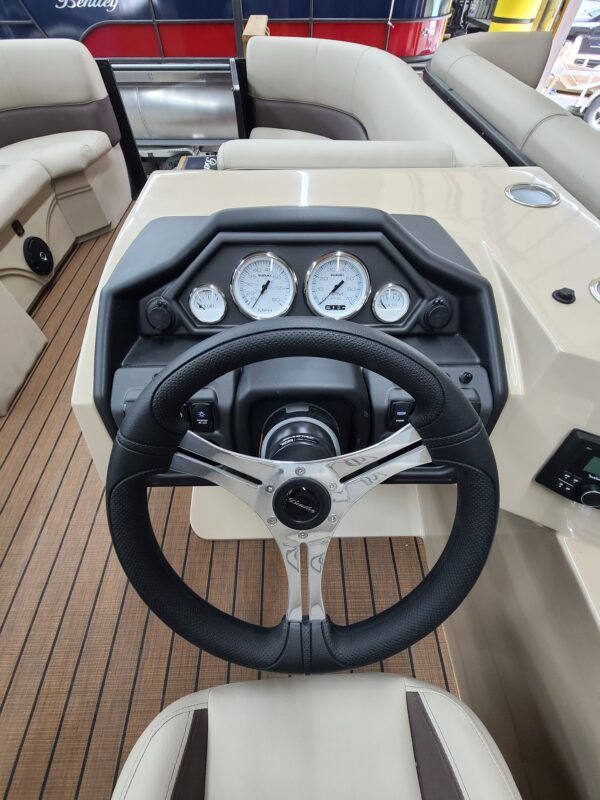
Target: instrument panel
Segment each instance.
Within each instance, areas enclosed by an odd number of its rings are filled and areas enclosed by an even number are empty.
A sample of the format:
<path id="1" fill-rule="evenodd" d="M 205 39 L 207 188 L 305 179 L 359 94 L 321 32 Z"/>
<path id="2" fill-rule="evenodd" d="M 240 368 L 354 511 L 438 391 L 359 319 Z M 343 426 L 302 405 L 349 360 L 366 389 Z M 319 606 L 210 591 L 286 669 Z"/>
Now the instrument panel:
<path id="1" fill-rule="evenodd" d="M 343 320 L 377 328 L 403 340 L 437 363 L 467 396 L 486 426 L 492 426 L 505 399 L 504 369 L 491 288 L 440 225 L 427 217 L 390 216 L 373 209 L 292 208 L 227 210 L 206 218 L 189 217 L 156 219 L 132 243 L 101 293 L 106 332 L 100 337 L 95 397 L 106 428 L 113 433 L 136 396 L 159 369 L 203 339 L 248 321 L 304 316 Z M 255 452 L 265 418 L 283 403 L 308 403 L 326 410 L 343 428 L 344 448 L 378 440 L 407 421 L 415 402 L 402 387 L 393 386 L 374 374 L 345 363 L 343 351 L 338 359 L 282 359 L 274 371 L 271 362 L 249 365 L 196 392 L 189 402 L 190 424 L 225 446 L 235 446 L 242 452 Z"/>
<path id="2" fill-rule="evenodd" d="M 351 253 L 336 251 L 319 256 L 308 268 L 303 284 L 304 299 L 314 315 L 337 320 L 351 318 L 365 306 L 371 293 L 369 270 L 362 261 Z M 298 280 L 295 272 L 284 259 L 271 252 L 257 252 L 244 257 L 234 270 L 229 287 L 230 297 L 240 311 L 249 319 L 264 320 L 285 316 L 293 305 L 298 289 Z M 200 324 L 216 324 L 224 318 L 227 310 L 226 294 L 217 286 L 205 284 L 191 288 L 188 300 L 189 311 Z M 398 322 L 410 309 L 410 295 L 405 287 L 392 283 L 387 283 L 376 291 L 372 304 L 372 313 L 381 322 Z"/>
<path id="3" fill-rule="evenodd" d="M 352 319 L 358 322 L 401 331 L 429 332 L 447 327 L 450 333 L 455 329 L 457 308 L 453 296 L 424 280 L 409 262 L 398 265 L 398 257 L 391 259 L 378 246 L 337 242 L 338 247 L 328 247 L 328 240 L 319 245 L 262 242 L 256 243 L 267 246 L 253 248 L 250 242 L 236 246 L 227 245 L 199 268 L 190 265 L 182 278 L 143 300 L 140 312 L 145 333 L 209 332 L 253 320 L 265 320 L 292 315 L 313 315 L 334 320 Z M 429 305 L 437 306 L 432 317 Z M 435 325 L 427 324 L 429 319 L 435 319 Z"/>

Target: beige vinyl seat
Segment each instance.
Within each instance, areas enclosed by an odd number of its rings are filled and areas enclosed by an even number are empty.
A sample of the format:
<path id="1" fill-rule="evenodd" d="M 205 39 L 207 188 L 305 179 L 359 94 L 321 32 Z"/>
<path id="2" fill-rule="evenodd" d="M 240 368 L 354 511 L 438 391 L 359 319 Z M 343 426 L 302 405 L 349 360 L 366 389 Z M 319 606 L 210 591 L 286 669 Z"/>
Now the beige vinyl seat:
<path id="1" fill-rule="evenodd" d="M 227 685 L 189 695 L 164 709 L 143 733 L 127 759 L 112 796 L 114 800 L 288 800 L 366 800 L 517 800 L 520 796 L 502 756 L 482 724 L 466 706 L 446 692 L 420 682 L 398 676 L 375 674 L 351 674 L 334 676 L 271 680 Z"/>
<path id="2" fill-rule="evenodd" d="M 445 105 L 409 66 L 396 57 L 379 49 L 351 43 L 310 38 L 278 37 L 254 37 L 248 43 L 246 62 L 250 115 L 254 123 L 248 139 L 231 140 L 220 147 L 218 162 L 219 169 L 354 167 L 453 167 L 504 166 L 505 162 L 491 147 Z"/>
<path id="3" fill-rule="evenodd" d="M 283 128 L 267 127 L 254 127 L 250 134 L 250 139 L 276 140 L 314 140 L 319 141 L 328 140 L 332 137 L 323 136 L 318 134 L 305 131 L 287 129 Z"/>
<path id="4" fill-rule="evenodd" d="M 112 145 L 106 133 L 102 131 L 82 130 L 37 137 L 7 145 L 0 150 L 0 166 L 7 166 L 17 163 L 23 159 L 33 160 L 42 166 L 52 179 L 62 178 L 72 174 L 85 171 L 99 159 L 110 152 Z"/>
<path id="5" fill-rule="evenodd" d="M 544 32 L 519 33 L 493 32 L 472 34 L 447 41 L 437 51 L 428 67 L 430 73 L 482 117 L 529 160 L 550 174 L 594 214 L 600 218 L 600 140 L 596 131 L 552 100 L 535 90 L 545 68 L 552 41 L 552 34 Z"/>
<path id="6" fill-rule="evenodd" d="M 120 129 L 98 67 L 88 50 L 80 43 L 70 40 L 39 40 L 0 40 L 0 415 L 4 414 L 46 343 L 44 335 L 27 313 L 45 286 L 51 281 L 74 244 L 114 227 L 121 218 L 131 199 L 128 172 L 120 144 Z M 31 243 L 41 239 L 50 252 L 43 253 L 51 271 L 35 270 L 30 266 Z"/>
<path id="7" fill-rule="evenodd" d="M 77 41 L 55 39 L 51 40 L 0 40 L 0 168 L 14 165 L 23 159 L 35 161 L 48 173 L 56 200 L 72 232 L 72 242 L 110 228 L 120 219 L 131 198 L 127 170 L 120 145 L 120 130 L 105 86 L 95 61 L 87 49 Z"/>

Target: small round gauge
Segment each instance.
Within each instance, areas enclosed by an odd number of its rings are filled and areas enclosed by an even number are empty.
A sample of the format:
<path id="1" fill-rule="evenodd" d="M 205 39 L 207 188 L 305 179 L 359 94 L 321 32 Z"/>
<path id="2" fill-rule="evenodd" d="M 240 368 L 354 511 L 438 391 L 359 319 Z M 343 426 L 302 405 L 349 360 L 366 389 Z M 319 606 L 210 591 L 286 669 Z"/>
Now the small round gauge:
<path id="1" fill-rule="evenodd" d="M 275 318 L 286 314 L 291 307 L 296 294 L 297 280 L 294 273 L 284 260 L 270 253 L 255 253 L 244 258 L 234 271 L 231 283 L 231 293 L 236 304 L 242 313 L 251 318 L 259 320 Z"/>
<path id="2" fill-rule="evenodd" d="M 200 322 L 207 324 L 215 324 L 219 322 L 224 318 L 227 307 L 225 296 L 219 288 L 210 284 L 206 284 L 192 289 L 189 296 L 189 308 L 194 317 Z"/>
<path id="3" fill-rule="evenodd" d="M 308 270 L 305 281 L 305 294 L 308 305 L 315 314 L 332 319 L 344 319 L 354 316 L 364 306 L 370 293 L 369 274 L 364 264 L 355 256 L 342 252 L 333 252 L 325 255 L 316 260 Z"/>
<path id="4" fill-rule="evenodd" d="M 373 299 L 372 306 L 373 313 L 378 320 L 385 323 L 395 323 L 402 319 L 408 311 L 410 306 L 410 297 L 408 291 L 403 287 L 392 283 L 388 283 L 379 289 L 376 293 Z"/>

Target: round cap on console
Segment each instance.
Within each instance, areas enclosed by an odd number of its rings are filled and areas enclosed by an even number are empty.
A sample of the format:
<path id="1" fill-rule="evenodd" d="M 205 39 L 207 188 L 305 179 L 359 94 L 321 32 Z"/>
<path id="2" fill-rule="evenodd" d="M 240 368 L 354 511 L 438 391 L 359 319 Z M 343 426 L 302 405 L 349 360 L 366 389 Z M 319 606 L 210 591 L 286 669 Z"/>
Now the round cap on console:
<path id="1" fill-rule="evenodd" d="M 326 489 L 319 483 L 311 479 L 292 479 L 281 486 L 275 495 L 273 503 L 273 507 L 275 514 L 281 523 L 293 529 L 300 530 L 314 529 L 326 519 L 331 508 L 331 498 Z"/>
<path id="2" fill-rule="evenodd" d="M 552 292 L 552 297 L 557 301 L 563 304 L 570 304 L 576 301 L 576 296 L 575 291 L 571 288 L 567 287 L 563 287 Z"/>
<path id="3" fill-rule="evenodd" d="M 452 316 L 452 308 L 446 299 L 442 297 L 437 297 L 429 302 L 423 314 L 423 323 L 432 330 L 439 330 L 443 328 L 449 323 Z"/>
<path id="4" fill-rule="evenodd" d="M 175 320 L 174 314 L 167 300 L 161 297 L 157 297 L 150 300 L 146 307 L 146 318 L 151 327 L 158 331 L 165 332 L 171 328 Z"/>

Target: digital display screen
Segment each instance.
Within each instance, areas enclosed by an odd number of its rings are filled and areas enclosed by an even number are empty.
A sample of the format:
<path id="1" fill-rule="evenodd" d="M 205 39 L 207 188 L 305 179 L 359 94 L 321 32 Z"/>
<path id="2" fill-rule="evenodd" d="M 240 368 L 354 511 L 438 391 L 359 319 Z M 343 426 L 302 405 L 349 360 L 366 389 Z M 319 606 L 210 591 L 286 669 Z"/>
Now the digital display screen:
<path id="1" fill-rule="evenodd" d="M 585 471 L 599 478 L 600 478 L 600 456 L 593 456 L 589 461 L 584 467 L 584 471 Z"/>

